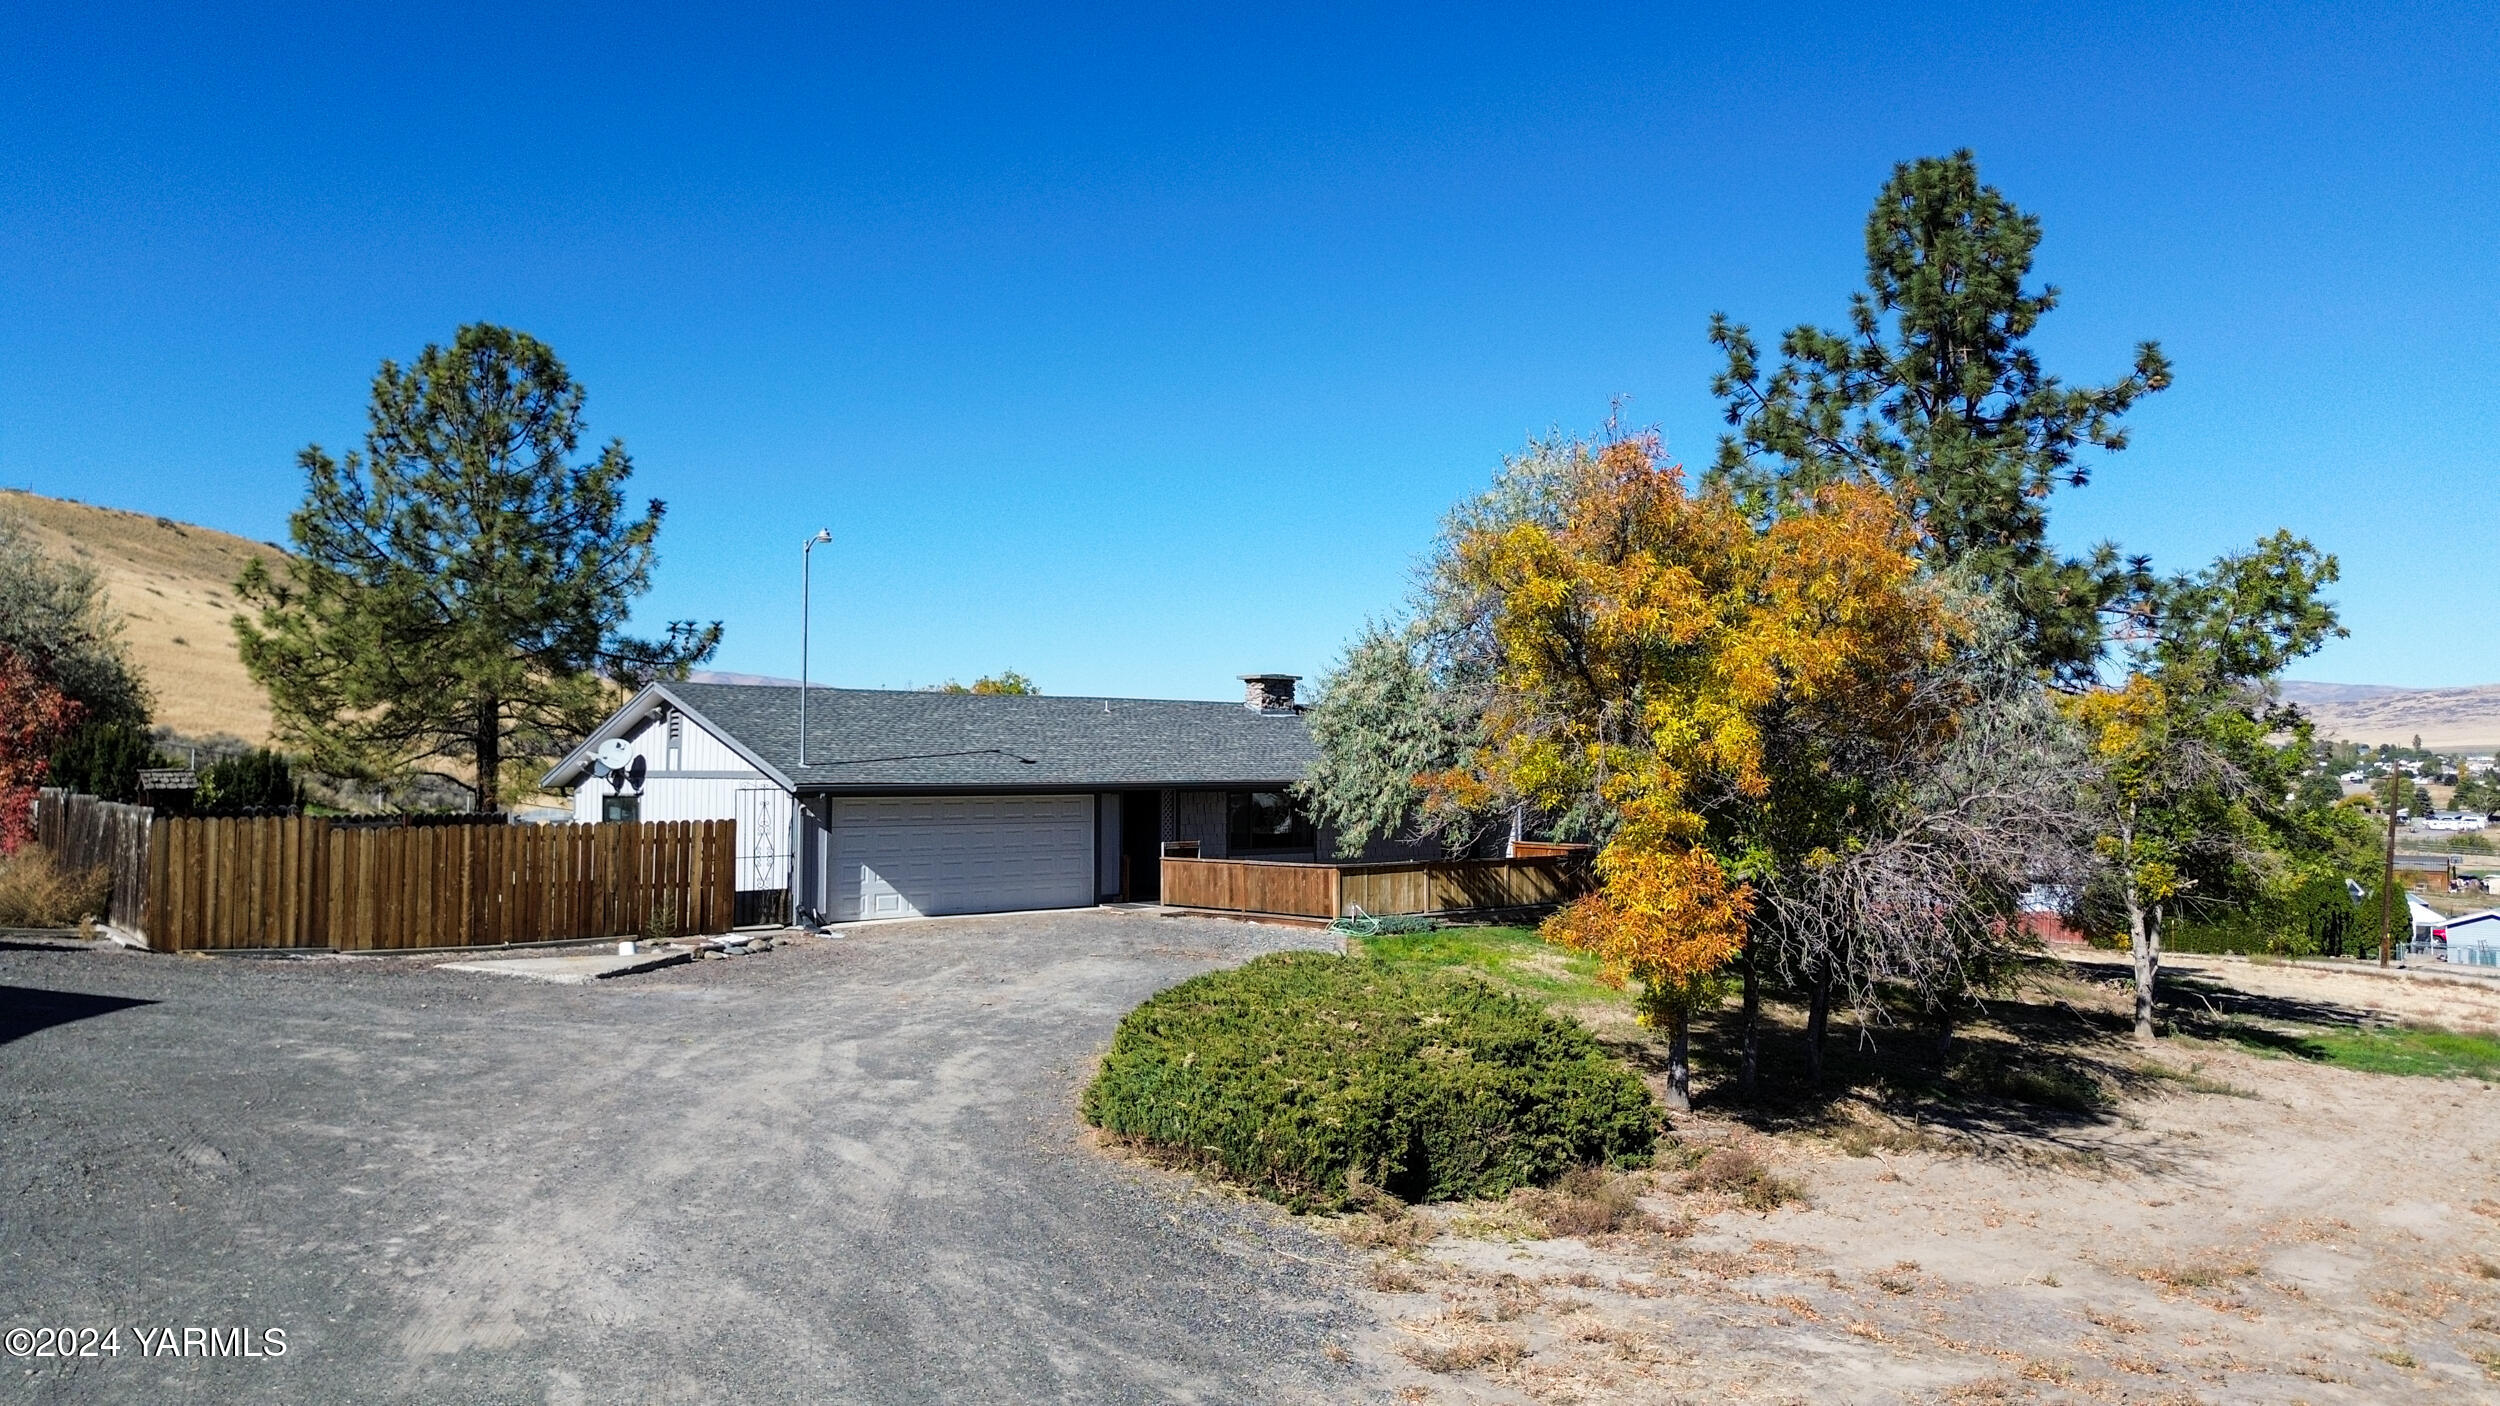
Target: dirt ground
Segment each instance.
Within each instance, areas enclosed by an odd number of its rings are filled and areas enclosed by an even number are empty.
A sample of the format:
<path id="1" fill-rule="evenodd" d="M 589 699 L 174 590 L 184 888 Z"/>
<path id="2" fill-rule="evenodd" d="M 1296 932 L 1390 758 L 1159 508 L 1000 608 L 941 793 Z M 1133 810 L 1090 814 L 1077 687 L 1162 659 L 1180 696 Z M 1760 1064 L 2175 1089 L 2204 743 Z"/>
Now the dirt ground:
<path id="1" fill-rule="evenodd" d="M 1355 1218 L 1299 1217 L 1089 1145 L 1074 1100 L 1123 1011 L 1179 978 L 1327 935 L 1247 924 L 1081 913 L 889 926 L 576 988 L 432 968 L 428 959 L 185 959 L 0 941 L 0 1328 L 122 1327 L 119 1356 L 7 1363 L 0 1394 L 23 1400 L 934 1401 L 2500 1401 L 2500 1093 L 2484 1082 L 2366 1074 L 2253 1051 L 2230 1021 L 2333 1027 L 2395 1018 L 2500 1028 L 2500 988 L 2238 963 L 2182 964 L 2167 1005 L 2181 1033 L 2147 1057 L 2127 1037 L 2118 965 L 2049 965 L 1937 1050 L 1932 1033 L 1894 1031 L 1870 1047 L 1836 1034 L 1823 1092 L 1800 1092 L 1794 1011 L 1775 1007 L 1762 1104 L 1731 1098 L 1724 1022 L 1700 1038 L 1700 1105 L 1657 1170 L 1592 1191 L 1617 1229 L 1548 1236 L 1571 1202 L 1524 1201 Z M 140 1351 L 140 1330 L 284 1328 L 285 1358 L 252 1360 Z M 1655 1061 L 1617 1003 L 1589 1016 L 1631 1059 Z"/>
<path id="2" fill-rule="evenodd" d="M 2122 968 L 2102 961 L 2053 968 L 1970 1037 L 1980 1059 L 2030 1060 L 2035 1081 L 2058 1069 L 2116 1092 L 2099 1107 L 1922 1101 L 1878 1061 L 1837 1060 L 1827 1101 L 1759 1110 L 1712 1104 L 1678 1123 L 1686 1158 L 1717 1148 L 1745 1149 L 1803 1198 L 1762 1210 L 1671 1165 L 1633 1179 L 1652 1229 L 1548 1239 L 1513 1205 L 1418 1211 L 1410 1224 L 1349 1221 L 1351 1238 L 1392 1242 L 1373 1251 L 1373 1297 L 1389 1329 L 1376 1348 L 1410 1364 L 1404 1399 L 1417 1402 L 1908 1401 L 2140 1401 L 2271 1402 L 2500 1401 L 2500 1090 L 2485 1081 L 2362 1074 L 2185 1033 L 2141 1056 L 2124 1033 Z M 2174 1000 L 2189 1010 L 2330 1024 L 2399 1017 L 2470 1029 L 2500 1027 L 2500 988 L 2236 962 L 2190 962 Z"/>

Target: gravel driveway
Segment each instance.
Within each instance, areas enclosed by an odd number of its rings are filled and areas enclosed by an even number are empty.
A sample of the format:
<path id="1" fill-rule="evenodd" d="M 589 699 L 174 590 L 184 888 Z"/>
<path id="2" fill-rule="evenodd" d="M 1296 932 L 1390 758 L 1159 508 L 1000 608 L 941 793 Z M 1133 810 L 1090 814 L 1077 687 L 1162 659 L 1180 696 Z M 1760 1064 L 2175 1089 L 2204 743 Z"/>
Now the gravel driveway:
<path id="1" fill-rule="evenodd" d="M 1247 924 L 1087 912 L 874 926 L 773 951 L 568 988 L 402 960 L 202 958 L 0 946 L 0 1328 L 119 1329 L 119 1355 L 0 1363 L 1 1395 L 37 1400 L 916 1401 L 1346 1400 L 1377 1393 L 1368 1351 L 1337 1361 L 1368 1327 L 1344 1252 L 1273 1213 L 1086 1150 L 1073 1113 L 1075 1095 L 1123 1011 L 1179 978 L 1323 935 Z M 257 1333 L 186 1343 L 187 1328 Z"/>

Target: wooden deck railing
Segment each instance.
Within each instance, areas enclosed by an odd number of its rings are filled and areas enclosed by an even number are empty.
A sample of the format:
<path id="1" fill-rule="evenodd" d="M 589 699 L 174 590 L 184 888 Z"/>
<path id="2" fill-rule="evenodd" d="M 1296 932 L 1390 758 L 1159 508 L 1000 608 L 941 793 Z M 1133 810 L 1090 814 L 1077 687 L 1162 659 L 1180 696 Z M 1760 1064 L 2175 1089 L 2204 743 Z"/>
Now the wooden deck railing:
<path id="1" fill-rule="evenodd" d="M 1248 860 L 1217 860 L 1168 855 L 1162 861 L 1162 901 L 1167 907 L 1324 920 L 1346 915 L 1357 907 L 1374 916 L 1440 914 L 1545 908 L 1562 903 L 1584 891 L 1588 866 L 1577 854 L 1503 859 L 1331 864 Z"/>
<path id="2" fill-rule="evenodd" d="M 1586 857 L 1593 853 L 1593 846 L 1585 843 L 1516 840 L 1509 842 L 1508 853 L 1510 858 L 1556 857 Z"/>

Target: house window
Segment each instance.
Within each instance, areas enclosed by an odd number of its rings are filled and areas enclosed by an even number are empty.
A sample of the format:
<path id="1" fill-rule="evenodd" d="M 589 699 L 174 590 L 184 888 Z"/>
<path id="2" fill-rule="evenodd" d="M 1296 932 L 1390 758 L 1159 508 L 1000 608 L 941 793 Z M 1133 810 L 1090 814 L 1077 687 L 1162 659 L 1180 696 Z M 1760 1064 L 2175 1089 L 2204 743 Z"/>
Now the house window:
<path id="1" fill-rule="evenodd" d="M 639 820 L 639 805 L 640 797 L 631 795 L 610 795 L 602 799 L 601 818 L 603 822 L 634 822 Z"/>
<path id="2" fill-rule="evenodd" d="M 1232 792 L 1227 795 L 1229 852 L 1234 854 L 1315 849 L 1315 834 L 1309 819 L 1290 795 L 1280 791 Z"/>

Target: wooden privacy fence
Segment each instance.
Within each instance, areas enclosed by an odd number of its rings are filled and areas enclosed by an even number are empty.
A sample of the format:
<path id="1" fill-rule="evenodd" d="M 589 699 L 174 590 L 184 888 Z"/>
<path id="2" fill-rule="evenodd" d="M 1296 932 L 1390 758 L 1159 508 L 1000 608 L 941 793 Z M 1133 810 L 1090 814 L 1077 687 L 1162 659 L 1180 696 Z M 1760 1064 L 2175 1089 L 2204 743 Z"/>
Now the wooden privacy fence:
<path id="1" fill-rule="evenodd" d="M 1214 860 L 1168 855 L 1162 860 L 1162 902 L 1170 907 L 1327 920 L 1346 915 L 1357 907 L 1372 915 L 1446 914 L 1549 907 L 1579 895 L 1586 887 L 1587 863 L 1577 855 L 1334 865 L 1256 860 Z"/>
<path id="2" fill-rule="evenodd" d="M 139 932 L 146 895 L 145 883 L 152 811 L 147 807 L 116 803 L 54 787 L 39 790 L 34 815 L 35 839 L 64 868 L 76 872 L 102 867 L 110 871 L 113 881 L 106 922 L 131 933 Z"/>
<path id="3" fill-rule="evenodd" d="M 167 950 L 314 947 L 351 951 L 477 946 L 636 934 L 658 926 L 677 934 L 727 931 L 732 921 L 735 822 L 627 822 L 593 825 L 368 828 L 308 818 L 229 820 L 167 819 L 154 822 L 148 852 L 146 936 L 151 946 Z"/>
<path id="4" fill-rule="evenodd" d="M 726 932 L 733 923 L 736 840 L 733 820 L 538 826 L 491 824 L 380 827 L 315 818 L 155 818 L 149 809 L 46 788 L 35 806 L 36 840 L 70 868 L 108 867 L 114 880 L 108 921 L 119 931 L 156 949 L 329 948 L 352 951 L 472 946 L 630 935 L 661 926 L 677 934 Z"/>

